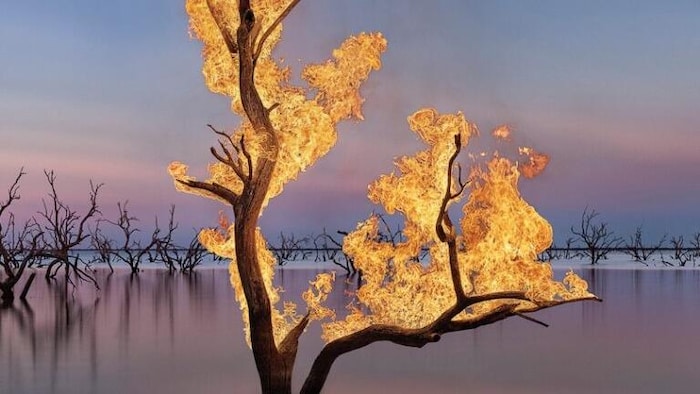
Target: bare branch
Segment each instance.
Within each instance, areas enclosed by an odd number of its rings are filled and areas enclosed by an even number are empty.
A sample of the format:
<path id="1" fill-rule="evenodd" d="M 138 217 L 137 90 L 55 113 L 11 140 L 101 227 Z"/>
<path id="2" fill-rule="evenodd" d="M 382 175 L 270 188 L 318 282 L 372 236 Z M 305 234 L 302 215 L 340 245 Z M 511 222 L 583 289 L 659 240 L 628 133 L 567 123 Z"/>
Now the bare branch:
<path id="1" fill-rule="evenodd" d="M 217 160 L 231 168 L 241 181 L 245 183 L 250 180 L 250 175 L 246 176 L 241 169 L 239 164 L 228 149 L 226 148 L 225 143 L 220 140 L 218 142 L 221 149 L 226 157 L 222 156 L 214 147 L 210 147 L 210 152 Z M 239 150 L 230 135 L 214 128 L 210 123 L 206 125 L 216 134 L 225 138 L 238 154 Z"/>
<path id="2" fill-rule="evenodd" d="M 259 41 L 253 56 L 255 62 L 258 58 L 262 50 L 264 44 L 266 40 L 272 32 L 288 15 L 299 2 L 301 0 L 293 0 L 287 7 L 276 19 L 265 32 L 264 32 Z"/>
<path id="3" fill-rule="evenodd" d="M 11 205 L 13 201 L 20 199 L 19 190 L 19 183 L 23 175 L 27 175 L 22 167 L 11 185 L 8 189 L 8 197 L 6 201 L 0 202 L 0 217 L 6 209 Z"/>

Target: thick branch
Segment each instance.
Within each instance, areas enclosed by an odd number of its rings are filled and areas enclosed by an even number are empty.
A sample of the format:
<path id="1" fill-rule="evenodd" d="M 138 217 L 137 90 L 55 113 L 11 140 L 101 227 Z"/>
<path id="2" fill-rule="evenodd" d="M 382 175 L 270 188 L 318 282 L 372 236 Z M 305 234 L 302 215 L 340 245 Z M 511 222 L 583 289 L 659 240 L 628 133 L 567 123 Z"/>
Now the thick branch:
<path id="1" fill-rule="evenodd" d="M 216 183 L 211 183 L 199 181 L 189 180 L 178 180 L 178 182 L 189 187 L 193 188 L 207 191 L 223 199 L 232 205 L 236 204 L 238 200 L 239 196 L 231 191 L 231 190 Z"/>
<path id="2" fill-rule="evenodd" d="M 373 325 L 364 329 L 335 340 L 327 344 L 315 360 L 301 391 L 303 394 L 319 392 L 323 385 L 334 361 L 341 355 L 361 348 L 378 341 L 389 341 L 400 345 L 412 347 L 421 347 L 428 343 L 440 341 L 441 335 L 446 333 L 467 330 L 494 323 L 514 315 L 524 316 L 523 313 L 576 301 L 589 300 L 601 301 L 594 296 L 568 300 L 550 301 L 539 303 L 528 299 L 524 292 L 497 292 L 493 293 L 468 297 L 449 308 L 433 322 L 421 328 L 411 329 L 396 326 L 382 325 Z M 497 307 L 485 314 L 466 319 L 454 321 L 454 317 L 469 306 L 482 302 L 509 299 L 529 301 L 535 306 L 523 310 L 520 303 L 508 303 Z"/>
<path id="3" fill-rule="evenodd" d="M 309 322 L 310 318 L 309 314 L 307 313 L 286 336 L 280 344 L 279 349 L 280 353 L 284 355 L 288 355 L 293 360 L 296 355 L 297 350 L 298 346 L 298 342 L 299 338 L 306 328 Z"/>

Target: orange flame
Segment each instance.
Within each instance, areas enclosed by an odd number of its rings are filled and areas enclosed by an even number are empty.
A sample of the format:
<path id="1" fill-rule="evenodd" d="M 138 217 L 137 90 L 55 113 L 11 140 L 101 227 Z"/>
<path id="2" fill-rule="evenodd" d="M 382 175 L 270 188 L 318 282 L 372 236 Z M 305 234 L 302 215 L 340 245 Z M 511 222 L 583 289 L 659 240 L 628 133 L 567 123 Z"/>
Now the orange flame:
<path id="1" fill-rule="evenodd" d="M 280 148 L 265 202 L 281 193 L 285 184 L 296 177 L 331 149 L 337 140 L 336 125 L 343 120 L 353 118 L 362 119 L 362 104 L 364 100 L 359 93 L 360 86 L 368 77 L 370 72 L 381 67 L 380 55 L 386 50 L 386 41 L 381 33 L 363 33 L 347 39 L 333 53 L 333 59 L 317 65 L 308 65 L 300 76 L 308 82 L 308 87 L 293 86 L 290 82 L 291 73 L 281 60 L 272 58 L 272 51 L 281 37 L 282 27 L 281 23 L 265 42 L 256 64 L 255 85 L 265 106 L 271 108 L 269 116 Z M 234 33 L 240 21 L 236 8 L 224 0 L 187 0 L 186 9 L 189 16 L 191 34 L 203 42 L 203 73 L 206 85 L 212 92 L 230 96 L 232 111 L 245 119 L 238 84 L 238 58 L 231 55 L 216 23 L 217 19 L 225 21 L 225 28 Z M 231 281 L 241 308 L 248 339 L 249 333 L 247 306 L 236 264 L 233 225 L 224 233 L 211 229 L 203 230 L 198 239 L 209 251 L 233 260 L 229 266 Z M 303 296 L 312 319 L 332 317 L 332 313 L 321 305 L 332 288 L 333 275 L 321 273 Z M 244 120 L 240 127 L 231 134 L 232 140 L 239 141 L 242 136 L 253 164 L 261 157 L 269 157 L 270 143 L 264 133 L 257 133 L 248 121 Z M 258 258 L 271 305 L 279 304 L 279 290 L 273 286 L 275 259 L 267 248 L 262 233 L 257 231 Z M 289 4 L 291 0 L 252 0 L 251 4 L 264 32 Z M 242 181 L 229 166 L 216 162 L 208 165 L 209 182 L 222 186 L 239 194 L 243 187 Z M 272 308 L 275 338 L 278 343 L 301 318 L 293 303 L 285 303 L 282 311 Z M 205 191 L 187 186 L 181 181 L 196 180 L 187 174 L 188 166 L 179 162 L 172 162 L 168 169 L 177 190 L 219 200 L 217 196 Z"/>
<path id="2" fill-rule="evenodd" d="M 492 135 L 497 139 L 504 140 L 509 140 L 512 130 L 510 126 L 504 124 L 497 127 L 492 131 Z"/>
<path id="3" fill-rule="evenodd" d="M 549 156 L 545 154 L 538 152 L 531 148 L 527 147 L 519 147 L 519 153 L 528 157 L 528 161 L 524 163 L 519 163 L 518 168 L 526 178 L 532 178 L 542 173 L 548 164 L 550 160 Z"/>
<path id="4" fill-rule="evenodd" d="M 356 295 L 356 304 L 350 306 L 348 317 L 323 324 L 324 341 L 330 341 L 374 324 L 394 324 L 409 328 L 419 328 L 433 321 L 456 301 L 449 270 L 447 245 L 436 241 L 435 224 L 440 212 L 439 208 L 446 186 L 447 158 L 454 153 L 453 136 L 460 134 L 464 145 L 476 129 L 459 114 L 442 116 L 432 109 L 422 109 L 409 118 L 410 127 L 431 147 L 411 157 L 402 157 L 395 162 L 400 174 L 382 175 L 370 188 L 369 196 L 372 201 L 382 204 L 389 213 L 400 211 L 406 219 L 406 241 L 395 246 L 389 243 L 377 241 L 378 219 L 371 217 L 345 238 L 344 251 L 353 257 L 357 268 L 362 271 L 365 282 Z M 462 209 L 464 216 L 460 223 L 461 235 L 457 237 L 460 248 L 458 259 L 465 293 L 475 295 L 503 291 L 525 291 L 533 301 L 562 300 L 588 296 L 587 283 L 572 273 L 568 273 L 563 283 L 553 280 L 551 265 L 536 261 L 536 255 L 552 243 L 552 227 L 518 194 L 517 183 L 520 174 L 516 165 L 504 158 L 496 156 L 489 162 L 486 171 L 476 170 L 472 175 L 469 199 Z M 489 313 L 505 303 L 517 303 L 517 310 L 528 311 L 535 305 L 528 301 L 500 300 L 477 304 L 457 316 L 456 320 L 472 318 Z M 429 247 L 429 263 L 423 264 L 416 260 L 423 246 Z"/>
<path id="5" fill-rule="evenodd" d="M 465 147 L 477 129 L 460 114 L 441 114 L 433 109 L 422 109 L 408 117 L 409 126 L 429 147 L 413 156 L 396 160 L 397 173 L 382 176 L 369 186 L 368 197 L 391 213 L 400 212 L 405 218 L 405 241 L 395 245 L 378 240 L 379 220 L 372 216 L 346 237 L 343 248 L 363 274 L 364 280 L 346 317 L 337 320 L 336 313 L 323 305 L 334 281 L 333 273 L 319 274 L 303 295 L 311 319 L 324 319 L 323 338 L 328 341 L 377 323 L 417 328 L 430 322 L 456 301 L 448 264 L 448 246 L 439 240 L 436 227 L 446 189 L 459 195 L 449 203 L 458 203 L 463 196 L 460 192 L 463 184 L 447 178 L 451 158 L 456 152 L 455 139 Z M 464 204 L 459 229 L 447 229 L 456 232 L 459 270 L 465 293 L 475 295 L 498 291 L 526 291 L 532 301 L 566 300 L 589 295 L 586 282 L 570 272 L 561 283 L 553 280 L 551 265 L 536 261 L 536 255 L 552 243 L 552 228 L 519 194 L 517 184 L 521 171 L 527 177 L 539 174 L 548 162 L 549 158 L 526 147 L 521 153 L 528 156 L 529 162 L 519 166 L 495 154 L 485 170 L 474 169 L 470 176 L 468 201 Z M 349 38 L 333 51 L 333 59 L 304 69 L 301 76 L 310 86 L 300 87 L 290 85 L 290 70 L 270 55 L 281 36 L 281 23 L 266 42 L 257 63 L 255 83 L 264 104 L 268 107 L 279 149 L 266 202 L 281 192 L 284 185 L 329 151 L 336 141 L 336 124 L 352 117 L 362 120 L 360 86 L 372 70 L 381 68 L 380 56 L 386 48 L 386 41 L 380 33 L 362 34 Z M 230 97 L 232 111 L 244 117 L 238 85 L 238 59 L 230 54 L 214 19 L 225 20 L 224 29 L 235 31 L 239 15 L 227 0 L 186 0 L 192 34 L 203 42 L 203 73 L 209 90 Z M 301 318 L 294 303 L 285 303 L 279 311 L 279 289 L 273 286 L 275 260 L 258 228 L 256 238 L 259 263 L 271 304 L 275 338 L 278 344 Z M 200 233 L 199 240 L 209 251 L 233 260 L 229 267 L 231 281 L 242 312 L 246 334 L 249 339 L 248 307 L 235 261 L 233 225 L 224 230 L 208 229 Z M 231 136 L 236 142 L 243 137 L 253 164 L 261 157 L 269 157 L 270 143 L 264 133 L 257 133 L 246 120 Z M 210 181 L 240 194 L 242 182 L 229 166 L 215 162 L 208 167 Z M 265 30 L 291 1 L 287 0 L 252 0 L 252 5 Z M 483 315 L 506 303 L 514 303 L 521 312 L 534 309 L 531 301 L 501 300 L 476 304 L 458 315 L 457 320 Z M 193 180 L 184 164 L 175 161 L 168 168 L 178 190 L 217 199 L 213 194 L 186 186 L 180 181 Z M 510 136 L 510 128 L 502 126 L 493 131 L 494 137 L 506 139 Z M 417 261 L 422 247 L 430 249 L 427 262 Z"/>

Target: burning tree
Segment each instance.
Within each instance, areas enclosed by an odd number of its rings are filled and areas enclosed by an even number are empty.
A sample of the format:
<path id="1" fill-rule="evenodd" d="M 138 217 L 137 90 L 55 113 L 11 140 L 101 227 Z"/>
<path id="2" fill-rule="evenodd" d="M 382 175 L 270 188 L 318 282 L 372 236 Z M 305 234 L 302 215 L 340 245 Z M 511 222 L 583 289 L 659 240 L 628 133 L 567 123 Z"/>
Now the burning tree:
<path id="1" fill-rule="evenodd" d="M 551 265 L 536 262 L 536 255 L 552 243 L 552 227 L 521 198 L 517 189 L 518 174 L 535 175 L 546 163 L 546 157 L 528 148 L 521 150 L 526 162 L 520 166 L 496 155 L 484 169 L 473 170 L 466 181 L 456 159 L 477 129 L 460 114 L 441 114 L 432 109 L 421 109 L 408 118 L 410 128 L 429 146 L 423 152 L 397 160 L 398 174 L 383 175 L 370 186 L 369 199 L 384 206 L 388 213 L 400 213 L 405 217 L 404 239 L 395 244 L 378 238 L 379 220 L 373 215 L 345 238 L 344 250 L 363 274 L 363 281 L 345 318 L 323 305 L 335 281 L 332 273 L 319 274 L 304 294 L 305 312 L 300 312 L 295 304 L 287 302 L 279 309 L 279 291 L 273 284 L 275 260 L 256 223 L 267 203 L 281 192 L 284 185 L 330 150 L 336 140 L 336 123 L 349 118 L 362 119 L 360 86 L 372 70 L 379 70 L 386 41 L 380 33 L 361 34 L 345 40 L 326 63 L 306 66 L 301 75 L 309 87 L 292 86 L 289 71 L 273 58 L 272 51 L 281 36 L 282 22 L 299 0 L 240 0 L 237 9 L 225 0 L 187 0 L 186 5 L 193 34 L 203 42 L 203 72 L 208 89 L 232 98 L 232 111 L 243 119 L 241 126 L 231 134 L 209 126 L 219 137 L 218 147 L 210 149 L 217 161 L 208 167 L 210 178 L 202 181 L 188 175 L 186 165 L 175 161 L 168 168 L 178 190 L 219 200 L 233 209 L 234 223 L 221 222 L 219 228 L 203 230 L 198 238 L 210 251 L 231 259 L 230 276 L 243 316 L 246 337 L 253 353 L 264 393 L 289 393 L 299 337 L 312 320 L 322 320 L 324 345 L 303 385 L 302 393 L 319 393 L 336 358 L 343 354 L 382 340 L 416 348 L 439 340 L 442 334 L 471 329 L 516 315 L 540 323 L 525 313 L 573 301 L 598 299 L 587 291 L 587 283 L 571 272 L 560 282 L 553 280 Z M 470 191 L 458 228 L 451 219 L 447 209 L 464 198 L 466 189 Z M 421 263 L 417 257 L 423 248 L 429 248 L 428 261 Z"/>

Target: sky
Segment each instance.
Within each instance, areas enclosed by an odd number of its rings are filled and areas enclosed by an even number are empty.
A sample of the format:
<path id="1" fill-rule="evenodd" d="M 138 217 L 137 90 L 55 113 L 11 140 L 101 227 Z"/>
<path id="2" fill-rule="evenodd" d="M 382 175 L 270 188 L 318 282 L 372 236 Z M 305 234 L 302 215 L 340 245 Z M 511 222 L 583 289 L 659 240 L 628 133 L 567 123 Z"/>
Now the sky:
<path id="1" fill-rule="evenodd" d="M 378 208 L 366 200 L 367 183 L 392 169 L 394 159 L 422 148 L 407 126 L 406 116 L 427 105 L 444 112 L 462 111 L 486 135 L 496 125 L 507 124 L 514 128 L 516 142 L 530 145 L 552 156 L 550 165 L 540 177 L 520 183 L 523 195 L 553 225 L 557 243 L 571 237 L 570 227 L 578 223 L 584 208 L 595 209 L 619 236 L 629 236 L 640 224 L 650 242 L 663 236 L 690 235 L 700 230 L 700 110 L 700 31 L 697 27 L 698 1 L 546 0 L 436 1 L 368 0 L 302 1 L 286 21 L 284 37 L 276 52 L 298 73 L 304 63 L 324 61 L 347 35 L 381 30 L 389 42 L 382 66 L 363 87 L 365 121 L 342 123 L 337 147 L 271 202 L 260 223 L 273 242 L 281 230 L 302 235 L 351 228 Z M 22 166 L 27 173 L 21 184 L 22 199 L 13 208 L 18 216 L 30 216 L 39 209 L 47 190 L 43 169 L 55 170 L 59 195 L 78 211 L 85 208 L 90 180 L 105 184 L 98 198 L 104 215 L 114 217 L 117 201 L 129 200 L 129 207 L 146 229 L 174 203 L 181 230 L 216 224 L 222 204 L 176 192 L 165 168 L 174 159 L 188 164 L 194 174 L 203 176 L 214 139 L 205 124 L 231 130 L 241 121 L 229 112 L 229 99 L 210 93 L 202 82 L 200 44 L 189 37 L 183 1 L 161 0 L 61 0 L 51 1 L 3 2 L 0 14 L 0 191 L 6 189 Z"/>

